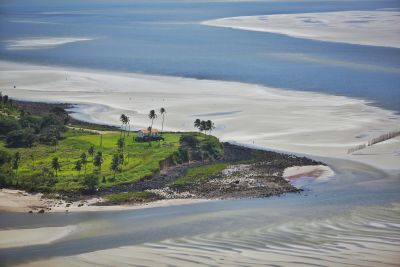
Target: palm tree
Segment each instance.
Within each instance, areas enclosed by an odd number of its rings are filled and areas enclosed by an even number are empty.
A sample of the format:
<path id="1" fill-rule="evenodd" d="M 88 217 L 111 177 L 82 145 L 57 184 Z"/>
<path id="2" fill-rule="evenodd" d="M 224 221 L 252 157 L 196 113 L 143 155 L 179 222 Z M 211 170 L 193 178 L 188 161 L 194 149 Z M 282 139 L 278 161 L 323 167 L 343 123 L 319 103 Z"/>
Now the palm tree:
<path id="1" fill-rule="evenodd" d="M 54 145 L 54 151 L 57 151 L 57 145 L 59 141 L 58 141 L 57 137 L 52 137 L 51 142 L 52 145 Z"/>
<path id="2" fill-rule="evenodd" d="M 209 131 L 209 135 L 211 135 L 212 130 L 216 129 L 215 128 L 215 127 L 214 123 L 210 120 L 207 120 L 206 123 L 207 130 Z"/>
<path id="3" fill-rule="evenodd" d="M 151 118 L 151 126 L 149 128 L 149 146 L 151 146 L 151 136 L 152 130 L 154 119 L 158 118 L 157 117 L 157 115 L 155 111 L 156 110 L 151 110 L 149 113 L 148 117 L 149 117 L 150 120 Z"/>
<path id="4" fill-rule="evenodd" d="M 32 162 L 32 169 L 35 169 L 35 161 L 34 154 L 30 154 L 30 158 Z"/>
<path id="5" fill-rule="evenodd" d="M 118 154 L 114 154 L 113 157 L 110 167 L 110 168 L 114 173 L 114 180 L 115 178 L 116 173 L 119 168 L 120 161 L 119 156 Z"/>
<path id="6" fill-rule="evenodd" d="M 122 171 L 122 166 L 124 162 L 124 155 L 125 154 L 121 153 L 119 155 L 119 164 L 121 165 L 121 169 Z"/>
<path id="7" fill-rule="evenodd" d="M 8 95 L 4 95 L 3 98 L 3 103 L 6 104 L 7 104 L 9 98 Z"/>
<path id="8" fill-rule="evenodd" d="M 92 146 L 90 146 L 88 150 L 88 154 L 92 157 L 92 161 L 93 161 L 94 151 L 95 153 L 95 148 L 92 144 Z"/>
<path id="9" fill-rule="evenodd" d="M 205 121 L 201 121 L 200 126 L 199 128 L 201 132 L 204 131 L 206 135 L 207 127 L 207 122 Z"/>
<path id="10" fill-rule="evenodd" d="M 120 120 L 122 123 L 120 137 L 122 137 L 123 126 L 124 126 L 126 122 L 126 118 L 127 118 L 125 114 L 121 114 L 120 119 Z"/>
<path id="11" fill-rule="evenodd" d="M 81 162 L 84 167 L 84 174 L 86 177 L 86 170 L 87 160 L 87 156 L 85 152 L 83 152 L 80 157 L 81 158 Z"/>
<path id="12" fill-rule="evenodd" d="M 130 119 L 127 115 L 126 119 L 126 123 L 128 126 L 128 137 L 130 133 Z"/>
<path id="13" fill-rule="evenodd" d="M 124 148 L 125 142 L 123 138 L 119 138 L 117 142 L 118 149 L 122 151 L 124 150 Z"/>
<path id="14" fill-rule="evenodd" d="M 200 119 L 196 119 L 194 122 L 194 127 L 199 129 L 200 130 L 201 123 Z"/>
<path id="15" fill-rule="evenodd" d="M 125 135 L 127 130 L 127 126 L 129 121 L 129 117 L 125 115 L 124 118 L 125 129 L 124 130 L 124 137 L 125 139 Z"/>
<path id="16" fill-rule="evenodd" d="M 12 163 L 12 167 L 15 171 L 16 176 L 17 180 L 18 183 L 18 171 L 20 163 L 20 161 L 21 157 L 19 152 L 16 152 L 14 155 L 13 161 Z"/>
<path id="17" fill-rule="evenodd" d="M 94 159 L 93 164 L 94 166 L 99 168 L 100 173 L 101 175 L 101 167 L 103 163 L 103 159 L 102 152 L 98 151 Z"/>
<path id="18" fill-rule="evenodd" d="M 56 177 L 58 176 L 58 172 L 61 168 L 61 166 L 59 162 L 57 157 L 55 157 L 52 159 L 52 163 L 51 164 L 53 169 L 54 169 L 56 173 Z"/>
<path id="19" fill-rule="evenodd" d="M 162 107 L 160 110 L 160 114 L 162 115 L 162 121 L 161 136 L 163 133 L 163 129 L 165 117 L 166 112 L 165 108 Z"/>
<path id="20" fill-rule="evenodd" d="M 80 160 L 78 160 L 75 165 L 75 170 L 79 171 L 78 172 L 78 176 L 80 176 L 80 172 L 82 168 L 82 161 Z"/>
<path id="21" fill-rule="evenodd" d="M 100 151 L 102 151 L 102 142 L 103 144 L 102 140 L 102 136 L 104 135 L 100 134 Z"/>

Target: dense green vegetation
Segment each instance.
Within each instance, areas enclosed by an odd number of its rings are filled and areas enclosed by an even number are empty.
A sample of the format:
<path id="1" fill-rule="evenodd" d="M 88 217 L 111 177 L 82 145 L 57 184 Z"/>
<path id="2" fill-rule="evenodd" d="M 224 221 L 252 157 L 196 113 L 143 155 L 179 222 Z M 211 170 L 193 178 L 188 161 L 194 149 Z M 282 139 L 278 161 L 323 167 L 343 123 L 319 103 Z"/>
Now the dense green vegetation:
<path id="1" fill-rule="evenodd" d="M 121 118 L 122 125 L 120 131 L 109 131 L 113 128 L 100 126 L 96 129 L 109 130 L 101 134 L 93 131 L 92 127 L 83 124 L 87 130 L 81 128 L 75 124 L 71 124 L 71 120 L 62 104 L 21 103 L 17 105 L 6 96 L 1 96 L 0 107 L 0 186 L 20 188 L 31 191 L 51 192 L 94 191 L 99 188 L 137 181 L 142 178 L 151 176 L 159 172 L 161 168 L 192 161 L 213 161 L 223 158 L 223 147 L 216 137 L 200 133 L 163 133 L 163 126 L 166 112 L 163 108 L 159 111 L 162 117 L 162 141 L 153 146 L 152 142 L 138 142 L 136 133 L 129 132 L 130 124 L 130 118 L 122 113 Z M 131 195 L 115 195 L 113 201 L 125 198 L 144 198 L 144 195 L 132 193 Z M 153 109 L 148 116 L 151 121 L 150 130 L 157 116 Z"/>
<path id="2" fill-rule="evenodd" d="M 108 186 L 120 183 L 133 182 L 143 177 L 154 174 L 159 171 L 159 162 L 171 155 L 179 149 L 179 134 L 164 134 L 166 141 L 160 146 L 154 146 L 150 147 L 145 143 L 132 142 L 136 134 L 131 134 L 131 138 L 126 140 L 123 151 L 123 163 L 119 165 L 115 172 L 111 167 L 114 155 L 119 154 L 117 143 L 119 139 L 120 133 L 116 132 L 102 135 L 73 130 L 69 130 L 66 134 L 65 138 L 59 142 L 57 149 L 51 146 L 39 144 L 31 148 L 6 148 L 4 141 L 0 141 L 0 150 L 3 153 L 8 153 L 9 157 L 19 152 L 21 156 L 18 172 L 18 174 L 14 168 L 12 177 L 8 177 L 2 182 L 10 185 L 27 189 L 44 191 L 53 190 L 57 191 L 62 190 L 67 191 L 85 188 L 90 189 L 90 184 L 85 177 L 93 173 L 97 175 L 100 183 L 99 186 Z M 88 152 L 93 145 L 96 152 L 101 150 L 103 159 L 101 166 L 101 170 L 93 164 L 96 156 L 92 156 Z M 54 158 L 57 158 L 60 165 L 57 175 L 54 168 L 52 168 L 52 162 Z M 82 160 L 83 152 L 87 155 L 80 168 L 76 168 L 77 162 Z M 102 148 L 99 147 L 102 138 Z M 3 166 L 5 170 L 8 167 Z"/>
<path id="3" fill-rule="evenodd" d="M 22 109 L 15 105 L 15 103 L 5 95 L 4 97 L 0 92 L 0 134 L 4 139 L 6 147 L 31 147 L 38 143 L 56 146 L 64 133 L 68 130 L 65 125 L 69 122 L 69 115 L 65 110 L 59 107 L 55 106 L 45 114 L 33 114 Z"/>
<path id="4" fill-rule="evenodd" d="M 106 199 L 111 202 L 117 203 L 132 202 L 143 202 L 147 200 L 156 198 L 157 196 L 153 193 L 145 191 L 138 191 L 134 192 L 128 192 L 113 194 L 107 195 Z"/>
<path id="5" fill-rule="evenodd" d="M 229 163 L 215 163 L 209 165 L 201 166 L 189 169 L 183 177 L 179 178 L 173 182 L 173 185 L 189 185 L 199 183 L 204 181 L 208 179 L 209 176 L 219 173 L 230 165 Z"/>
<path id="6" fill-rule="evenodd" d="M 218 160 L 222 158 L 224 154 L 223 147 L 217 138 L 213 136 L 200 133 L 183 133 L 180 139 L 181 146 L 178 152 L 175 152 L 172 158 L 173 164 L 179 164 L 184 162 L 197 161 L 207 161 L 205 160 L 213 161 Z"/>

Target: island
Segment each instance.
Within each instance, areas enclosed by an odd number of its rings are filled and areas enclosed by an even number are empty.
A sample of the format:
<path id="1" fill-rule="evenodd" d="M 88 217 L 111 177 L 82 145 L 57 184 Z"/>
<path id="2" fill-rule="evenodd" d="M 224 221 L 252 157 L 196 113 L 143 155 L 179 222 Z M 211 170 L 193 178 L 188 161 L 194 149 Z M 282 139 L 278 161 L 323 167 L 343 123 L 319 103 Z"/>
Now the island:
<path id="1" fill-rule="evenodd" d="M 164 132 L 165 108 L 149 111 L 149 128 L 131 131 L 131 118 L 121 113 L 121 127 L 95 124 L 75 119 L 69 110 L 73 110 L 73 104 L 26 102 L 11 99 L 6 95 L 1 95 L 0 134 L 0 185 L 3 189 L 0 193 L 1 203 L 0 210 L 21 211 L 33 213 L 99 210 L 124 205 L 135 206 L 162 201 L 204 200 L 233 198 L 266 197 L 301 191 L 301 189 L 293 186 L 284 174 L 285 169 L 295 166 L 314 166 L 323 168 L 325 164 L 305 157 L 255 149 L 226 142 L 221 142 L 211 133 L 215 127 L 213 121 L 196 119 L 193 126 L 199 131 L 189 132 Z M 162 121 L 161 130 L 154 127 L 154 119 L 158 116 Z"/>

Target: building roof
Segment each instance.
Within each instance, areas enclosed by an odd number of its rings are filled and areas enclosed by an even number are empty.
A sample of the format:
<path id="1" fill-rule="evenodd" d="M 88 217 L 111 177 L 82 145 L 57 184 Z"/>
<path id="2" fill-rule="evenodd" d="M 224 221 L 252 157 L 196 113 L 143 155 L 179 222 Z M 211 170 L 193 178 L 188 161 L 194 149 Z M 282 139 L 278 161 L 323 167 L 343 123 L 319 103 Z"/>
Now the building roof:
<path id="1" fill-rule="evenodd" d="M 148 135 L 149 131 L 150 130 L 145 129 L 141 129 L 143 130 L 140 130 L 140 132 L 145 133 L 147 133 Z M 152 129 L 151 132 L 152 133 L 157 133 L 160 131 L 156 129 Z"/>

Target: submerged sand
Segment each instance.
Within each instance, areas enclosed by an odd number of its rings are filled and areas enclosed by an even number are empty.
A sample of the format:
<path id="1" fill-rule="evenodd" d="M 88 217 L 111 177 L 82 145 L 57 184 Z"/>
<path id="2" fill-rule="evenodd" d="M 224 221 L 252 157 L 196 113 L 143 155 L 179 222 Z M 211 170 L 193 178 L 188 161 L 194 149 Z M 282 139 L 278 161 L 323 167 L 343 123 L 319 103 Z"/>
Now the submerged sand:
<path id="1" fill-rule="evenodd" d="M 20 229 L 4 230 L 0 230 L 0 249 L 9 248 L 21 247 L 34 245 L 47 244 L 63 238 L 67 236 L 76 229 L 76 226 L 70 225 L 71 226 L 53 227 L 47 227 L 28 229 Z"/>
<path id="2" fill-rule="evenodd" d="M 397 266 L 399 261 L 398 246 L 400 240 L 398 235 L 399 225 L 395 223 L 387 223 L 387 221 L 396 221 L 395 217 L 399 210 L 399 204 L 391 207 L 370 207 L 358 208 L 349 214 L 326 219 L 290 220 L 279 224 L 262 227 L 254 229 L 250 228 L 239 232 L 224 231 L 213 233 L 166 239 L 161 241 L 94 251 L 71 256 L 62 256 L 25 263 L 18 266 L 131 266 L 314 266 Z"/>
<path id="3" fill-rule="evenodd" d="M 310 13 L 248 16 L 233 17 L 211 20 L 203 22 L 204 25 L 224 27 L 246 30 L 266 32 L 282 34 L 293 37 L 309 39 L 332 42 L 339 42 L 355 44 L 400 48 L 400 29 L 398 26 L 400 23 L 400 12 L 396 10 L 379 10 L 375 11 L 348 11 L 332 12 Z"/>
<path id="4" fill-rule="evenodd" d="M 110 72 L 20 64 L 0 61 L 0 83 L 3 93 L 22 100 L 78 103 L 73 116 L 94 122 L 119 125 L 119 117 L 122 112 L 130 116 L 134 130 L 148 127 L 150 123 L 147 115 L 150 109 L 166 108 L 165 129 L 173 131 L 194 131 L 193 122 L 196 118 L 209 119 L 215 122 L 216 128 L 213 133 L 223 141 L 234 141 L 246 145 L 321 156 L 343 158 L 363 162 L 390 171 L 398 170 L 400 159 L 400 136 L 351 154 L 347 153 L 349 149 L 388 132 L 398 130 L 400 123 L 400 116 L 391 111 L 369 105 L 366 101 L 347 97 L 316 93 L 285 90 L 244 83 L 137 74 Z M 161 120 L 155 120 L 154 128 L 161 127 Z"/>

